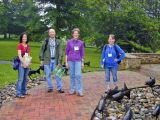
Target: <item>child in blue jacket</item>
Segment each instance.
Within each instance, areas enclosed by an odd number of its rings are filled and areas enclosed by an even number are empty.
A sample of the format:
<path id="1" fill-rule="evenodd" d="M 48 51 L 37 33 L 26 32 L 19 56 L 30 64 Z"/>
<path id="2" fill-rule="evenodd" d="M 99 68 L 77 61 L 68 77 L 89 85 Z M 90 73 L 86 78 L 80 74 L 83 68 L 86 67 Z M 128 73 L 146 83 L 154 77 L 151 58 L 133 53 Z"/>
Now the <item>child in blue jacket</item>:
<path id="1" fill-rule="evenodd" d="M 101 59 L 101 67 L 105 69 L 105 74 L 106 80 L 107 90 L 109 90 L 111 85 L 110 80 L 110 71 L 112 74 L 113 79 L 113 83 L 116 89 L 117 87 L 118 89 L 117 82 L 118 82 L 117 78 L 117 74 L 118 66 L 121 60 L 123 60 L 125 56 L 125 52 L 116 44 L 115 43 L 115 36 L 112 34 L 109 35 L 108 44 L 105 44 L 103 48 Z"/>

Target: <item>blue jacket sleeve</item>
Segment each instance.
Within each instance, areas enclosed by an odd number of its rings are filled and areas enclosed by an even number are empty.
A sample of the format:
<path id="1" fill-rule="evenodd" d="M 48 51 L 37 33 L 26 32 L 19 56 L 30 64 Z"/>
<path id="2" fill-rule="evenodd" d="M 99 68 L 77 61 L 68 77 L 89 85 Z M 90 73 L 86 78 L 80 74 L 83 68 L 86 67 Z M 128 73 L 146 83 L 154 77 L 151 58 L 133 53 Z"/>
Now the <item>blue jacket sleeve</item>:
<path id="1" fill-rule="evenodd" d="M 119 61 L 123 60 L 125 57 L 125 52 L 119 47 L 121 46 L 116 45 L 117 51 L 119 52 L 120 56 L 118 60 Z"/>
<path id="2" fill-rule="evenodd" d="M 101 65 L 105 64 L 104 63 L 105 57 L 105 46 L 107 45 L 104 45 L 101 56 Z"/>

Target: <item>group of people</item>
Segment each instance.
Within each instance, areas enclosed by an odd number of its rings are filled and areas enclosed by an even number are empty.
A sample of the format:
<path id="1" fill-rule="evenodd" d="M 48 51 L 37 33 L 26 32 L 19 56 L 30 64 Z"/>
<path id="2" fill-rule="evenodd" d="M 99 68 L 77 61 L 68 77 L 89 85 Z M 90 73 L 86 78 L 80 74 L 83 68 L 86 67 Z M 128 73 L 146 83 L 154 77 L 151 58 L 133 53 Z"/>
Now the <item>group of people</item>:
<path id="1" fill-rule="evenodd" d="M 80 34 L 80 29 L 78 28 L 74 28 L 71 33 L 72 37 L 72 38 L 67 41 L 65 53 L 65 63 L 66 67 L 70 70 L 70 87 L 69 94 L 71 95 L 75 94 L 81 97 L 84 96 L 83 91 L 82 70 L 84 67 L 84 42 L 79 38 Z M 49 32 L 48 33 L 49 37 L 43 41 L 40 51 L 40 60 L 41 66 L 44 66 L 45 78 L 47 82 L 48 90 L 47 92 L 53 92 L 53 87 L 51 74 L 56 67 L 62 65 L 62 47 L 61 42 L 60 40 L 56 38 L 56 31 L 52 28 L 47 31 Z M 110 79 L 110 71 L 112 74 L 113 78 L 113 82 L 116 88 L 117 86 L 117 78 L 118 62 L 124 59 L 125 55 L 124 51 L 116 44 L 115 43 L 115 36 L 111 34 L 110 36 L 109 34 L 108 44 L 106 43 L 103 48 L 101 60 L 101 67 L 105 69 L 106 79 L 105 81 L 107 86 L 107 89 L 110 89 L 111 84 Z M 20 40 L 18 45 L 17 46 L 18 56 L 20 60 L 20 63 L 18 69 L 18 79 L 16 87 L 16 97 L 21 98 L 25 98 L 26 95 L 29 95 L 26 88 L 27 82 L 27 78 L 29 70 L 29 68 L 31 64 L 27 64 L 27 66 L 23 61 L 23 56 L 26 54 L 30 56 L 30 51 L 31 51 L 29 46 L 27 37 L 27 33 L 22 33 L 20 37 Z M 55 77 L 57 85 L 57 92 L 60 93 L 64 93 L 62 82 L 62 80 L 59 76 L 55 75 Z"/>

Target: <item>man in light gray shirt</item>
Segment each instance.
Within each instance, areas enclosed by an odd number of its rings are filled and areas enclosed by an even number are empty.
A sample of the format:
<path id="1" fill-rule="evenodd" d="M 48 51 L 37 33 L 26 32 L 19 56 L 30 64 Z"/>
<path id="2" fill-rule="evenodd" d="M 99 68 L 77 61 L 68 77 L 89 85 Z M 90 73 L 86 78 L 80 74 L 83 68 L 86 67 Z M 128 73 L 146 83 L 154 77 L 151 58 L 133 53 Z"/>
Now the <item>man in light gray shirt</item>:
<path id="1" fill-rule="evenodd" d="M 51 72 L 55 69 L 57 65 L 60 66 L 61 66 L 62 62 L 62 51 L 61 44 L 59 40 L 55 38 L 56 34 L 55 30 L 54 29 L 50 29 L 48 30 L 49 38 L 44 41 L 42 45 L 40 53 L 40 57 L 41 65 L 44 65 L 45 76 L 47 81 L 48 88 L 48 92 L 52 92 L 53 91 L 53 87 L 51 79 Z M 61 78 L 55 75 L 55 77 L 57 84 L 57 89 L 58 93 L 64 93 L 64 91 L 62 89 L 62 82 Z"/>

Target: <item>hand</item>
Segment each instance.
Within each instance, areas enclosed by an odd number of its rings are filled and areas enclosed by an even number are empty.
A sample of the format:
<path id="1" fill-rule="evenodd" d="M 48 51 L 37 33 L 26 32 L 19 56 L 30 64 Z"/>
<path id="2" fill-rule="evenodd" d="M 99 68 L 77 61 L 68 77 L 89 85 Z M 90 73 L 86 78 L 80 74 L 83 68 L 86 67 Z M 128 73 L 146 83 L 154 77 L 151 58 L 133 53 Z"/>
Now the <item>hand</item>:
<path id="1" fill-rule="evenodd" d="M 24 61 L 21 61 L 21 66 L 25 68 L 27 67 Z"/>
<path id="2" fill-rule="evenodd" d="M 29 68 L 30 65 L 28 64 L 24 66 L 26 66 L 26 68 Z"/>
<path id="3" fill-rule="evenodd" d="M 24 68 L 26 68 L 26 65 L 22 63 L 21 66 Z"/>
<path id="4" fill-rule="evenodd" d="M 25 68 L 29 68 L 31 64 L 32 63 L 25 63 L 24 65 L 27 67 Z"/>
<path id="5" fill-rule="evenodd" d="M 22 64 L 23 69 L 24 68 L 28 68 L 29 66 L 29 64 L 23 63 Z"/>
<path id="6" fill-rule="evenodd" d="M 59 64 L 56 66 L 60 67 L 63 65 Z"/>
<path id="7" fill-rule="evenodd" d="M 44 61 L 40 61 L 41 66 L 45 65 L 44 64 Z"/>
<path id="8" fill-rule="evenodd" d="M 29 62 L 28 67 L 31 66 L 32 63 L 30 63 Z"/>
<path id="9" fill-rule="evenodd" d="M 67 61 L 65 65 L 68 70 L 69 68 L 69 63 L 68 65 Z"/>
<path id="10" fill-rule="evenodd" d="M 82 61 L 81 67 L 82 65 L 82 70 L 84 67 L 84 63 Z"/>
<path id="11" fill-rule="evenodd" d="M 101 65 L 101 68 L 104 68 L 104 65 Z"/>
<path id="12" fill-rule="evenodd" d="M 118 62 L 118 59 L 114 59 L 114 62 Z"/>

